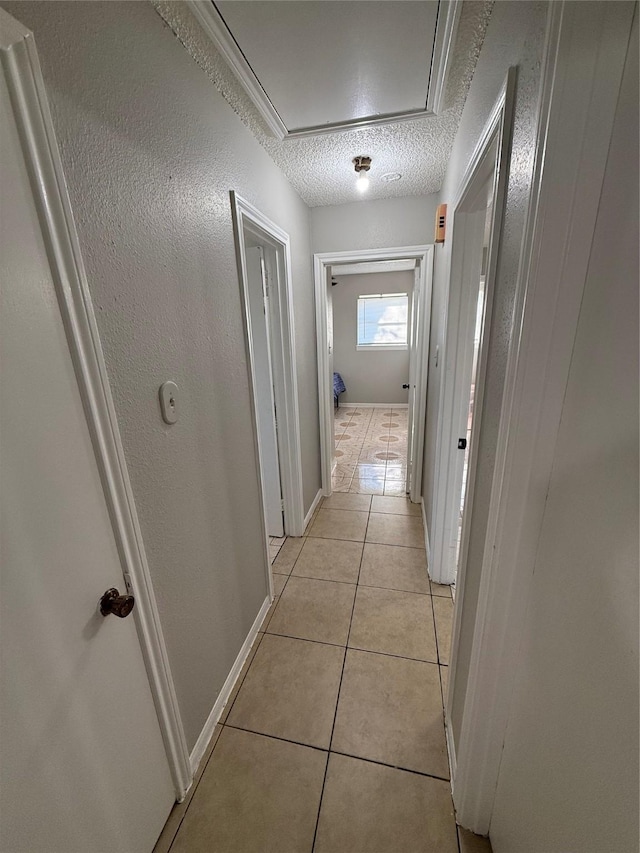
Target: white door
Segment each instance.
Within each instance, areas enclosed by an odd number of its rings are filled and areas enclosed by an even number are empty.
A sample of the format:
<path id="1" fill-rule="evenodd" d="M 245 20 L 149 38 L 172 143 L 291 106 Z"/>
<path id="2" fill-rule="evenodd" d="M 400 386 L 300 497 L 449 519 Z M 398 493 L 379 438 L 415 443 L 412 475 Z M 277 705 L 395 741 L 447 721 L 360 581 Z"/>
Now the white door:
<path id="1" fill-rule="evenodd" d="M 174 790 L 133 617 L 101 616 L 97 602 L 109 587 L 123 588 L 123 575 L 67 341 L 3 70 L 0 76 L 0 348 L 1 573 L 0 768 L 1 853 L 150 853 L 174 801 Z"/>
<path id="2" fill-rule="evenodd" d="M 249 309 L 251 320 L 251 340 L 253 351 L 256 387 L 255 392 L 257 408 L 256 414 L 260 452 L 260 461 L 265 501 L 267 531 L 270 536 L 280 537 L 284 536 L 282 495 L 277 435 L 276 414 L 273 383 L 269 329 L 269 303 L 268 280 L 263 247 L 246 247 L 246 267 L 249 297 Z"/>
<path id="3" fill-rule="evenodd" d="M 421 321 L 420 311 L 421 299 L 421 280 L 419 264 L 417 265 L 414 275 L 414 283 L 411 300 L 411 312 L 409 334 L 409 353 L 408 406 L 407 459 L 407 472 L 406 489 L 407 493 L 413 492 L 412 485 L 415 474 L 414 467 L 415 463 L 417 430 L 419 426 L 417 422 L 418 413 L 417 398 L 417 383 L 418 365 L 417 361 L 420 356 L 419 347 L 419 325 Z"/>

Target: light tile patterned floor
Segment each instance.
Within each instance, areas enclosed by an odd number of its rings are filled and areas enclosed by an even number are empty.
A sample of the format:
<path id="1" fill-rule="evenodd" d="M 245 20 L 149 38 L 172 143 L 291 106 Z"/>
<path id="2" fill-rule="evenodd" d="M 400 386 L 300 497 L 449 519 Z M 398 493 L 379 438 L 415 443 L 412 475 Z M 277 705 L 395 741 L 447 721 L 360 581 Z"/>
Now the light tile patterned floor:
<path id="1" fill-rule="evenodd" d="M 406 492 L 407 454 L 407 409 L 390 407 L 372 408 L 355 408 L 341 407 L 334 411 L 334 432 L 336 444 L 336 464 L 333 471 L 332 488 L 333 492 L 395 496 L 404 496 Z"/>
<path id="2" fill-rule="evenodd" d="M 277 595 L 222 715 L 198 778 L 184 803 L 175 807 L 154 853 L 267 853 L 488 853 L 488 841 L 456 830 L 449 783 L 443 716 L 452 610 L 451 589 L 429 582 L 419 514 L 406 498 L 338 493 L 322 502 L 303 538 L 284 540 L 272 567 Z"/>

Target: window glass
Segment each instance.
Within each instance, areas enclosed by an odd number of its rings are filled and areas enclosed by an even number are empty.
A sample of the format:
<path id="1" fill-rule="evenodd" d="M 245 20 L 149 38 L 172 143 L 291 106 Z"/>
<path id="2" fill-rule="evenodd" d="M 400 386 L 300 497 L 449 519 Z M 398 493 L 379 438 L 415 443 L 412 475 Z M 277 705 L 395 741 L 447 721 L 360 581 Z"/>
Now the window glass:
<path id="1" fill-rule="evenodd" d="M 406 347 L 408 342 L 407 329 L 408 307 L 408 293 L 396 293 L 394 294 L 385 294 L 365 295 L 358 297 L 357 314 L 357 347 L 364 347 L 369 346 L 376 347 Z"/>

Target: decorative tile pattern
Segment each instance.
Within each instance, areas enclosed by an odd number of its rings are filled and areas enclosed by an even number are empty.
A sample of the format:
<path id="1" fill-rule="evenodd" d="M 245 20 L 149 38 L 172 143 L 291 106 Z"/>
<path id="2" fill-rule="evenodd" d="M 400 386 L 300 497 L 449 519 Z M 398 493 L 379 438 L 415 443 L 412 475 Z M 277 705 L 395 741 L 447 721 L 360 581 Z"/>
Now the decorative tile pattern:
<path id="1" fill-rule="evenodd" d="M 335 456 L 336 460 L 332 480 L 333 492 L 367 495 L 405 496 L 407 441 L 407 409 L 362 408 L 356 409 L 342 407 L 334 414 Z"/>

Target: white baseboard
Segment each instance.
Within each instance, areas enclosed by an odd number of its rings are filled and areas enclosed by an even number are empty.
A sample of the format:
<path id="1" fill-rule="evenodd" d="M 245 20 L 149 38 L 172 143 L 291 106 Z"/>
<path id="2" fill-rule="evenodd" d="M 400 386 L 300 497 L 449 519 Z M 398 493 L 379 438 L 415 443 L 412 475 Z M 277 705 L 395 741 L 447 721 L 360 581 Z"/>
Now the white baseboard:
<path id="1" fill-rule="evenodd" d="M 323 496 L 323 492 L 321 488 L 317 493 L 306 516 L 305 517 L 303 526 L 305 531 L 310 521 L 317 506 Z"/>
<path id="2" fill-rule="evenodd" d="M 267 596 L 244 642 L 229 674 L 220 692 L 190 755 L 190 762 L 192 773 L 195 774 L 214 732 L 215 727 L 228 700 L 258 632 L 271 603 L 270 597 Z"/>
<path id="3" fill-rule="evenodd" d="M 445 728 L 447 749 L 450 769 L 450 781 L 453 794 L 455 782 L 456 766 L 457 766 L 453 736 L 449 722 L 445 720 Z M 450 684 L 448 690 L 451 686 Z"/>
<path id="4" fill-rule="evenodd" d="M 408 409 L 408 403 L 359 403 L 345 402 L 340 405 L 338 409 L 355 408 L 385 408 Z"/>
<path id="5" fill-rule="evenodd" d="M 429 537 L 427 520 L 426 519 L 426 513 L 424 501 L 424 498 L 421 498 L 421 510 L 423 525 L 425 544 L 427 559 L 427 564 L 429 568 L 429 574 L 431 574 L 431 555 Z"/>

